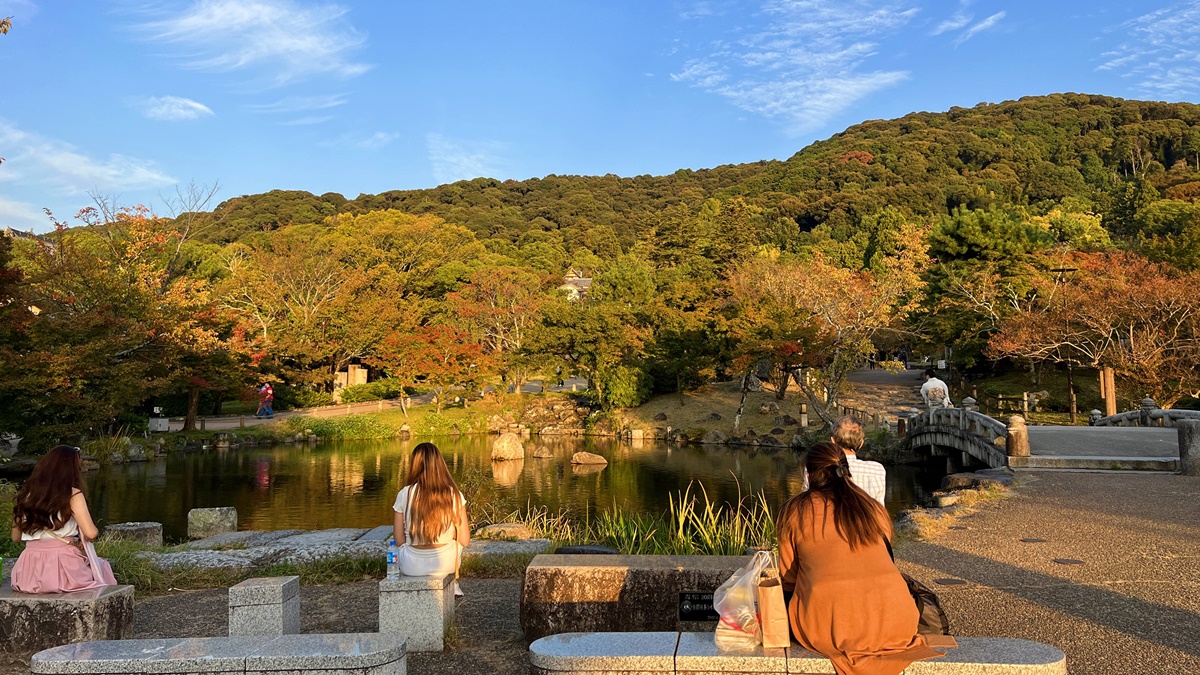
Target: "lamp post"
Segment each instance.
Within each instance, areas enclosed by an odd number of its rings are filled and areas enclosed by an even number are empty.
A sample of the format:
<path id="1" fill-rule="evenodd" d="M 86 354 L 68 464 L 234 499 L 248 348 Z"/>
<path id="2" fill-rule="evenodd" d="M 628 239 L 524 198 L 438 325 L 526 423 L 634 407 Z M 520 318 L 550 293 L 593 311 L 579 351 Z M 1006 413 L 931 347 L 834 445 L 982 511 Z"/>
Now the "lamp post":
<path id="1" fill-rule="evenodd" d="M 1066 359 L 1067 369 L 1069 404 L 1070 421 L 1073 426 L 1077 423 L 1077 401 L 1073 381 L 1073 359 L 1068 348 Z M 1069 278 L 1064 276 L 1078 271 L 1078 268 L 1073 268 L 1063 267 L 1049 270 L 1057 275 L 1056 284 L 1065 285 Z M 1063 300 L 1064 318 L 1066 325 L 1068 336 L 1070 332 L 1070 322 L 1069 315 L 1066 311 L 1066 299 L 1064 296 Z"/>

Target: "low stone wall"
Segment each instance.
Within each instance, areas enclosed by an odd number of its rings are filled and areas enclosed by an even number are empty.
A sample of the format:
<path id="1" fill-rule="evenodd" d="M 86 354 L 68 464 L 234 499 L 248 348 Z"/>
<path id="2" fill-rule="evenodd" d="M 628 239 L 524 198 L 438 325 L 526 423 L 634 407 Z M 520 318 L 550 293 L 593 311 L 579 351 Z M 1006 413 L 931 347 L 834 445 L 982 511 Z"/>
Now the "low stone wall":
<path id="1" fill-rule="evenodd" d="M 552 634 L 574 632 L 641 631 L 710 631 L 715 629 L 715 621 L 689 621 L 681 617 L 682 594 L 710 594 L 750 559 L 744 556 L 684 556 L 562 555 L 547 554 L 535 557 L 526 571 L 522 593 L 520 617 L 525 639 L 531 641 Z"/>
<path id="2" fill-rule="evenodd" d="M 133 630 L 134 586 L 107 586 L 89 590 L 57 594 L 26 594 L 15 592 L 6 584 L 0 591 L 0 653 L 25 654 L 65 644 L 90 640 L 118 640 L 131 637 Z"/>

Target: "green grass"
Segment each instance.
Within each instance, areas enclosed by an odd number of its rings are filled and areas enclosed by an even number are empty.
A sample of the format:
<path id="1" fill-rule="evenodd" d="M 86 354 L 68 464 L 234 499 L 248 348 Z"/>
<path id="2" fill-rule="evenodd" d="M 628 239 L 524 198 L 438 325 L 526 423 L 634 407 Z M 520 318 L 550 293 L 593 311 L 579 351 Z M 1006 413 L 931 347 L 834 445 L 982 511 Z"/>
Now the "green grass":
<path id="1" fill-rule="evenodd" d="M 1021 396 L 1022 392 L 1048 391 L 1051 396 L 1040 403 L 1041 410 L 1031 411 L 1028 421 L 1041 424 L 1070 425 L 1069 400 L 1066 371 L 1045 366 L 1036 385 L 1032 373 L 1026 371 L 1015 371 L 988 378 L 967 378 L 977 391 L 981 411 L 999 419 L 1017 414 L 1021 401 L 1005 401 L 1006 409 L 1001 413 L 994 408 L 984 409 L 985 396 Z M 1077 425 L 1086 425 L 1088 421 L 1088 412 L 1093 409 L 1105 409 L 1099 392 L 1098 371 L 1091 369 L 1076 369 L 1073 376 L 1077 405 Z M 956 393 L 956 401 L 970 395 L 970 390 Z"/>

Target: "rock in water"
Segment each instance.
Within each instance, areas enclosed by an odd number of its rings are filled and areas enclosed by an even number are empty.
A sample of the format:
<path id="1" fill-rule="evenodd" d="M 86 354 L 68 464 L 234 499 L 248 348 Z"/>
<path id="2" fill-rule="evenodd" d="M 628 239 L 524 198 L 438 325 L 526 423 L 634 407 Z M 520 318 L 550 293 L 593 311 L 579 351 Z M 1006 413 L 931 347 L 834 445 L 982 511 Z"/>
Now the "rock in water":
<path id="1" fill-rule="evenodd" d="M 607 465 L 608 461 L 602 456 L 592 453 L 580 451 L 573 454 L 571 460 L 571 464 L 584 465 Z"/>
<path id="2" fill-rule="evenodd" d="M 548 446 L 544 444 L 539 444 L 532 453 L 533 458 L 553 458 L 554 456 L 552 449 Z"/>
<path id="3" fill-rule="evenodd" d="M 494 461 L 519 460 L 524 459 L 525 455 L 525 450 L 520 437 L 516 433 L 506 432 L 494 441 L 490 458 Z"/>
<path id="4" fill-rule="evenodd" d="M 725 434 L 722 431 L 713 429 L 706 432 L 701 442 L 704 444 L 725 444 L 729 440 Z"/>
<path id="5" fill-rule="evenodd" d="M 535 535 L 525 524 L 519 523 L 500 523 L 482 527 L 474 534 L 477 538 L 482 539 L 505 540 L 526 540 L 535 538 Z"/>

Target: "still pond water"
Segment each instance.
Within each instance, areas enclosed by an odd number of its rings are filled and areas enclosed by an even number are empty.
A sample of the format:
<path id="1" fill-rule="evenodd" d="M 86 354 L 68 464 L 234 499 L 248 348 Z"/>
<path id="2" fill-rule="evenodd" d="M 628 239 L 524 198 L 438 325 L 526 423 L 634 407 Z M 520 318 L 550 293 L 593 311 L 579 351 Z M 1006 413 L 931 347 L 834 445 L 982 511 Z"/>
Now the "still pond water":
<path id="1" fill-rule="evenodd" d="M 134 521 L 162 521 L 166 539 L 177 542 L 186 536 L 186 512 L 197 507 L 234 506 L 238 510 L 239 529 L 315 529 L 337 527 L 372 527 L 390 522 L 391 506 L 402 483 L 414 441 L 331 441 L 307 446 L 290 445 L 177 454 L 164 460 L 104 467 L 88 475 L 90 508 L 100 524 Z M 518 509 L 529 505 L 584 514 L 615 507 L 651 512 L 666 511 L 670 497 L 698 482 L 710 496 L 724 502 L 737 500 L 738 492 L 762 491 L 774 509 L 799 490 L 803 479 L 798 453 L 787 450 L 736 449 L 723 446 L 674 446 L 650 442 L 638 445 L 597 438 L 551 440 L 554 458 L 491 463 L 489 436 L 435 439 L 469 502 L 468 508 Z M 923 501 L 944 476 L 944 467 L 888 466 L 887 507 L 893 513 Z M 606 468 L 571 466 L 571 453 L 582 450 L 598 453 L 610 461 Z"/>

